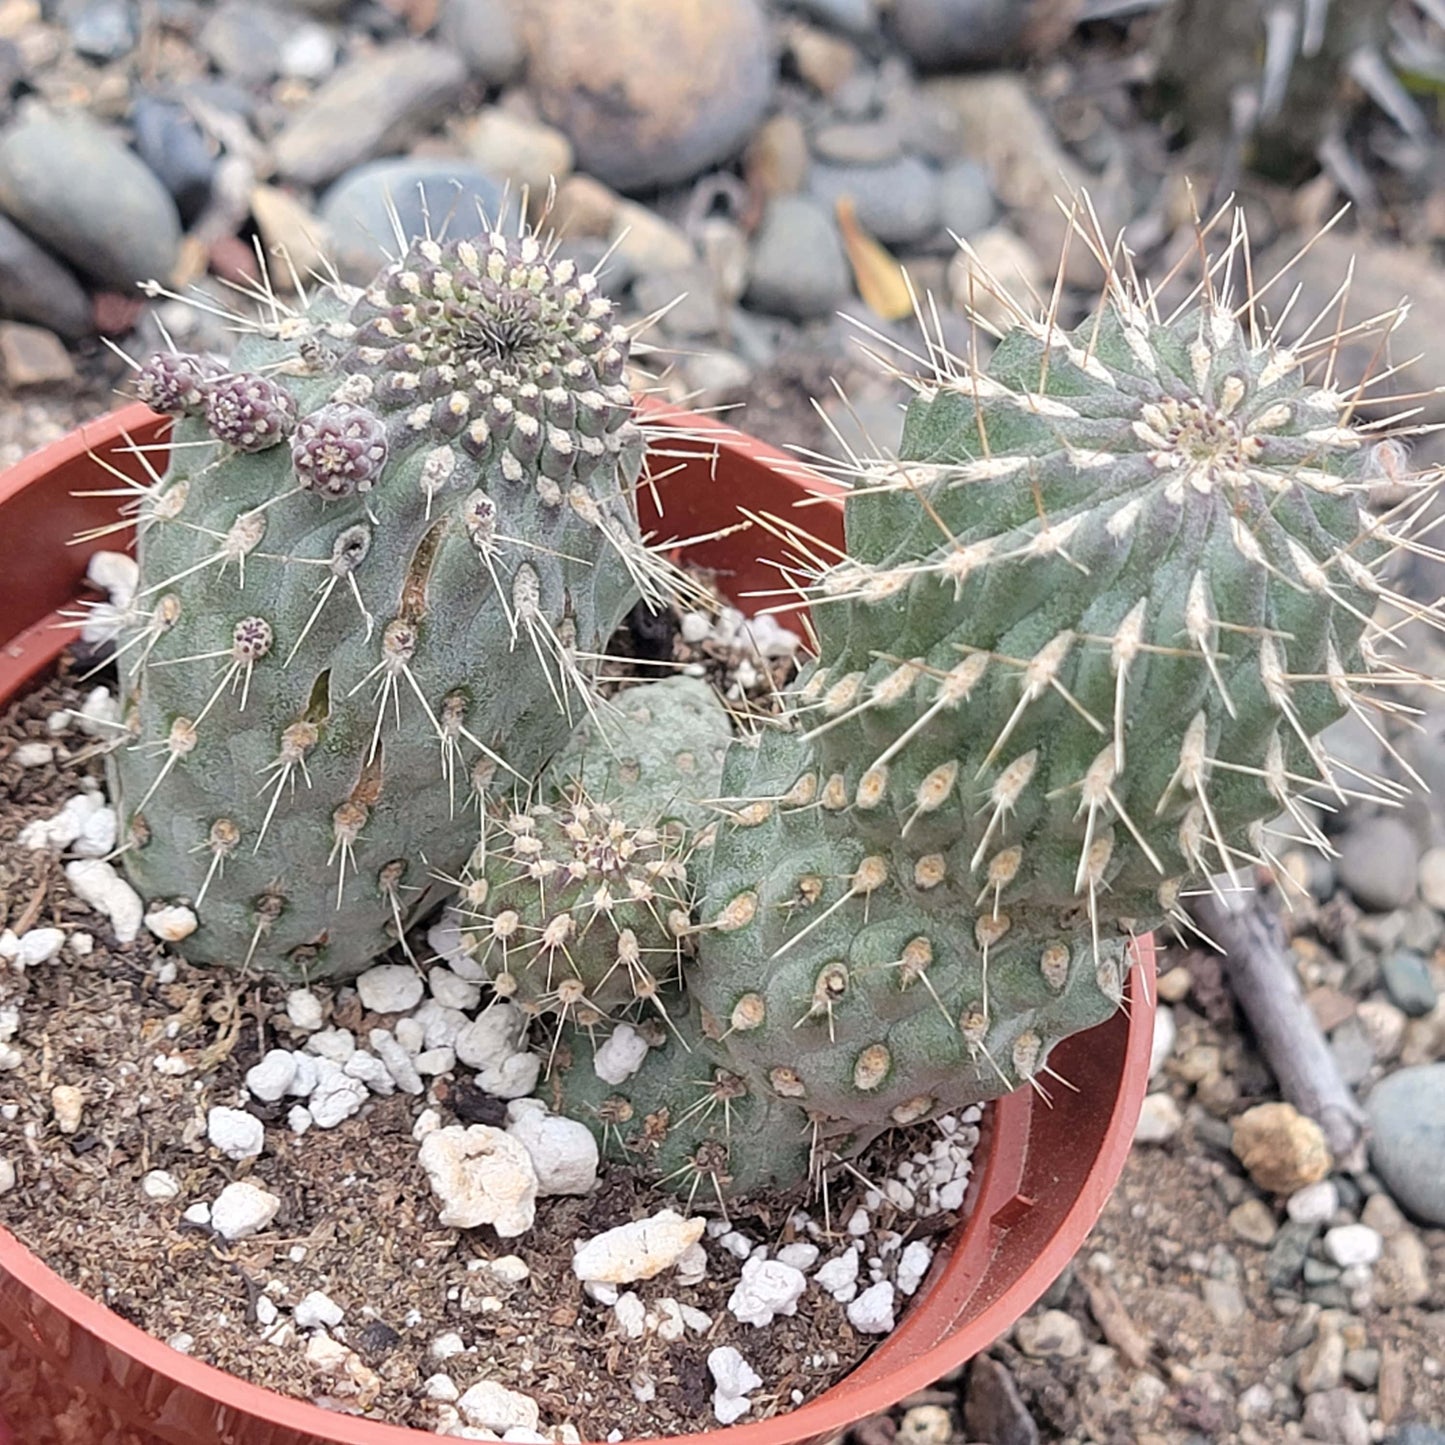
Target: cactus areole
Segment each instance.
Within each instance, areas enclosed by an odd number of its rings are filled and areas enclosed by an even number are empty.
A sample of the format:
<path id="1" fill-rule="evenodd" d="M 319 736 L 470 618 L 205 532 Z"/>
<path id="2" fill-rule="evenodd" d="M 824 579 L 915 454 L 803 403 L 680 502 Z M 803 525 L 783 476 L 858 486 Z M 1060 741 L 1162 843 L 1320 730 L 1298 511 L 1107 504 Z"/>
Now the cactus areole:
<path id="1" fill-rule="evenodd" d="M 852 474 L 842 558 L 796 534 L 798 555 L 820 559 L 807 593 L 819 649 L 760 732 L 740 738 L 708 688 L 688 678 L 640 685 L 603 704 L 579 659 L 598 652 L 633 599 L 665 591 L 668 571 L 638 540 L 631 498 L 643 455 L 623 378 L 627 338 L 592 285 L 529 238 L 419 244 L 364 294 L 327 293 L 220 365 L 167 355 L 141 369 L 140 394 L 179 416 L 172 468 L 140 500 L 141 591 L 122 655 L 131 736 L 115 755 L 131 875 L 149 896 L 190 901 L 201 925 L 183 947 L 193 957 L 292 978 L 351 975 L 397 941 L 453 880 L 464 944 L 503 1000 L 535 1021 L 552 1106 L 588 1122 L 607 1148 L 695 1201 L 793 1183 L 879 1135 L 1028 1085 L 1046 1092 L 1053 1046 L 1121 1007 L 1131 938 L 1178 917 L 1184 891 L 1274 861 L 1269 820 L 1322 844 L 1301 794 L 1350 792 L 1318 735 L 1409 677 L 1372 616 L 1396 598 L 1377 575 L 1404 532 L 1365 506 L 1376 477 L 1399 461 L 1399 445 L 1355 421 L 1358 398 L 1305 379 L 1312 356 L 1278 346 L 1256 306 L 1208 283 L 1173 317 L 1115 267 L 1097 313 L 1072 332 L 1023 312 L 983 369 L 951 357 L 915 385 L 898 455 L 863 460 Z M 647 1047 L 623 1070 L 597 1051 L 625 1024 Z"/>

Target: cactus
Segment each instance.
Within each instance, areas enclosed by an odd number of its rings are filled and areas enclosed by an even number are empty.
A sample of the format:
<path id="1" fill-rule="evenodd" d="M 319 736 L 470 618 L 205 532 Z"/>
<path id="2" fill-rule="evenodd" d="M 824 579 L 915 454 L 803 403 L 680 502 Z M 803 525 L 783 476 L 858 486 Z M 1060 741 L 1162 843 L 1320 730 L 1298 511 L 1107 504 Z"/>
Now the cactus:
<path id="1" fill-rule="evenodd" d="M 552 256 L 536 237 L 492 232 L 473 240 L 417 241 L 364 292 L 335 283 L 243 338 L 230 361 L 162 352 L 137 369 L 139 397 L 176 418 L 170 468 L 138 502 L 139 593 L 121 659 L 130 744 L 113 752 L 113 781 L 127 838 L 125 866 L 143 895 L 190 903 L 200 923 L 182 949 L 190 958 L 290 978 L 346 977 L 364 968 L 445 892 L 429 871 L 456 875 L 471 852 L 482 795 L 534 778 L 593 701 L 582 658 L 600 650 L 640 592 L 657 596 L 667 567 L 639 544 L 632 495 L 644 452 L 624 375 L 629 340 L 591 276 Z"/>
<path id="2" fill-rule="evenodd" d="M 820 572 L 810 591 L 819 655 L 787 695 L 781 724 L 731 746 L 712 847 L 694 852 L 698 921 L 684 968 L 689 1024 L 666 1048 L 696 1055 L 691 1071 L 653 1061 L 599 1102 L 582 1031 L 563 1029 L 558 1099 L 580 1117 L 691 1119 L 688 1095 L 724 1076 L 732 1116 L 790 1104 L 794 1125 L 768 1119 L 762 1147 L 743 1128 L 701 1141 L 687 1124 L 679 1147 L 688 1158 L 706 1141 L 713 1188 L 757 1176 L 756 1150 L 782 1138 L 846 1156 L 892 1125 L 918 1122 L 1044 1079 L 1057 1041 L 1110 1016 L 1122 1004 L 1131 938 L 1183 914 L 1183 890 L 1275 860 L 1265 825 L 1281 815 L 1310 842 L 1325 841 L 1298 799 L 1311 789 L 1344 797 L 1360 784 L 1325 754 L 1320 731 L 1351 712 L 1370 725 L 1370 688 L 1408 679 L 1380 653 L 1397 639 L 1370 619 L 1390 593 L 1378 573 L 1400 538 L 1364 508 L 1366 494 L 1400 449 L 1354 419 L 1359 399 L 1304 380 L 1306 362 L 1265 333 L 1254 297 L 1241 306 L 1211 285 L 1176 317 L 1162 317 L 1148 294 L 1113 268 L 1100 312 L 1069 333 L 1051 316 L 1020 321 L 981 371 L 956 360 L 915 384 L 898 455 L 862 464 L 846 506 L 846 558 Z"/>

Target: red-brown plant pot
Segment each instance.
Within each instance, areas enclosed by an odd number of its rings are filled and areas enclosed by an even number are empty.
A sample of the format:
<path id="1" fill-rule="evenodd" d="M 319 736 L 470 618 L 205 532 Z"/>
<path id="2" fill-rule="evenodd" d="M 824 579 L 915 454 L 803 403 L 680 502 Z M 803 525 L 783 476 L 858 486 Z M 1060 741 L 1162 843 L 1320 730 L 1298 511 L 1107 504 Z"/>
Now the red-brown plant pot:
<path id="1" fill-rule="evenodd" d="M 1146 1086 L 1153 1025 L 1152 993 L 1138 984 L 1154 970 L 1152 940 L 1139 945 L 1130 1006 L 1103 1025 L 1059 1044 L 1050 1062 L 1072 1084 L 1046 1104 L 1027 1087 L 988 1107 L 964 1222 L 938 1252 L 928 1277 L 895 1330 L 841 1383 L 788 1414 L 702 1433 L 727 1445 L 793 1445 L 822 1440 L 928 1384 L 984 1349 L 1036 1301 L 1072 1257 L 1097 1219 L 1125 1163 Z M 168 1348 L 63 1281 L 10 1234 L 0 1228 L 0 1445 L 421 1445 L 437 1436 L 337 1414 L 261 1389 Z M 86 556 L 104 544 L 70 545 L 77 533 L 115 518 L 119 498 L 77 495 L 115 486 L 91 454 L 138 477 L 141 459 L 128 449 L 162 443 L 167 423 L 138 405 L 99 420 L 36 454 L 0 478 L 0 706 L 51 665 L 70 637 L 55 614 L 83 593 Z M 650 403 L 649 421 L 671 430 L 660 448 L 669 455 L 655 498 L 643 493 L 644 524 L 658 539 L 693 539 L 686 557 L 717 572 L 722 585 L 746 607 L 749 593 L 776 589 L 782 546 L 764 528 L 733 529 L 744 511 L 789 517 L 827 544 L 842 545 L 840 489 L 751 437 L 705 418 Z"/>

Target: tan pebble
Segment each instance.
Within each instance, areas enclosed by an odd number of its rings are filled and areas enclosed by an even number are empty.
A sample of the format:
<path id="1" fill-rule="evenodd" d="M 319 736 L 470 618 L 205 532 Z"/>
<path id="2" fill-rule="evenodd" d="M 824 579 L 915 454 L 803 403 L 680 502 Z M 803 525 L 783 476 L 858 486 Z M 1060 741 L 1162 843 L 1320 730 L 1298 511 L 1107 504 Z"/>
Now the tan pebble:
<path id="1" fill-rule="evenodd" d="M 1288 1195 L 1325 1177 L 1334 1162 L 1320 1126 L 1287 1103 L 1259 1104 L 1238 1117 L 1234 1124 L 1232 1149 L 1258 1187 L 1271 1193 Z"/>
<path id="2" fill-rule="evenodd" d="M 82 1091 L 74 1085 L 61 1084 L 54 1087 L 51 1092 L 51 1106 L 56 1125 L 62 1134 L 73 1135 L 78 1131 L 81 1123 L 84 1105 L 84 1097 Z"/>

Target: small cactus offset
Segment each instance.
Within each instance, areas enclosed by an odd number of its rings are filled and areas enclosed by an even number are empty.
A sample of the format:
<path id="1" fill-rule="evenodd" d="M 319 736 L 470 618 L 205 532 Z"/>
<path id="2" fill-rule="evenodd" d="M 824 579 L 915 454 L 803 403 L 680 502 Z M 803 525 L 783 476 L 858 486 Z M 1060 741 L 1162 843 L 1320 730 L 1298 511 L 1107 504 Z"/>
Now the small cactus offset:
<path id="1" fill-rule="evenodd" d="M 113 755 L 129 875 L 147 897 L 188 902 L 200 925 L 182 947 L 189 958 L 291 978 L 346 977 L 364 968 L 445 894 L 435 875 L 459 872 L 475 842 L 477 795 L 531 781 L 592 703 L 582 657 L 599 651 L 641 590 L 655 593 L 667 568 L 639 544 L 632 496 L 644 452 L 624 374 L 629 339 L 591 277 L 552 257 L 536 237 L 492 232 L 473 240 L 417 241 L 364 292 L 336 283 L 243 339 L 229 361 L 162 352 L 137 370 L 140 398 L 176 418 L 170 470 L 139 499 L 136 616 L 119 656 L 130 737 Z"/>
<path id="2" fill-rule="evenodd" d="M 1373 621 L 1382 604 L 1409 608 L 1382 580 L 1382 563 L 1406 538 L 1367 509 L 1368 493 L 1399 460 L 1399 446 L 1356 418 L 1361 397 L 1306 378 L 1329 344 L 1296 355 L 1274 341 L 1258 301 L 1206 285 L 1176 316 L 1164 316 L 1143 289 L 1112 267 L 1100 311 L 1074 331 L 1024 313 L 983 370 L 954 359 L 916 383 L 898 455 L 863 463 L 846 506 L 847 558 L 821 572 L 809 592 L 819 656 L 786 697 L 782 725 L 733 744 L 725 769 L 715 841 L 690 866 L 700 891 L 693 955 L 685 962 L 695 1092 L 724 1070 L 732 1117 L 766 1099 L 794 1107 L 793 1138 L 838 1155 L 856 1151 L 887 1126 L 917 1122 L 1030 1084 L 1042 1090 L 1053 1046 L 1121 1007 L 1131 938 L 1183 914 L 1182 893 L 1274 860 L 1266 824 L 1283 815 L 1290 832 L 1325 843 L 1299 799 L 1310 790 L 1340 797 L 1374 786 L 1329 759 L 1318 735 L 1349 712 L 1369 725 L 1410 670 L 1386 657 L 1401 617 Z M 560 1085 L 581 1118 L 657 1115 L 647 1068 L 599 1101 L 595 1085 Z M 739 1128 L 711 1142 L 705 1197 L 750 1174 L 753 1140 Z M 666 1101 L 675 1120 L 692 1106 L 680 1088 Z"/>

